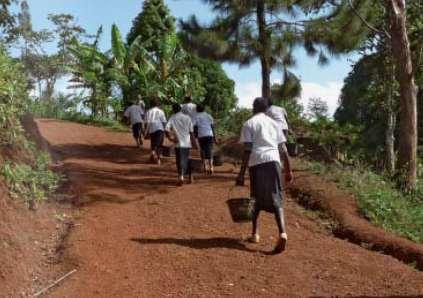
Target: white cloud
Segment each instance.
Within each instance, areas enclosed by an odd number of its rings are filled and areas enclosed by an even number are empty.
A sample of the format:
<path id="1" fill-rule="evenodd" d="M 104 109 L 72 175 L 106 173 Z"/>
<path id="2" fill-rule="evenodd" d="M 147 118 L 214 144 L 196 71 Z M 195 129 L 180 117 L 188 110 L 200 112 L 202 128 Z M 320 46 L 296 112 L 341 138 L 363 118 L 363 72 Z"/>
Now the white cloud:
<path id="1" fill-rule="evenodd" d="M 336 81 L 332 81 L 324 84 L 320 84 L 312 82 L 302 82 L 302 90 L 301 103 L 306 109 L 308 102 L 308 100 L 313 97 L 318 97 L 327 102 L 329 109 L 329 113 L 332 117 L 338 106 L 338 101 L 343 83 Z"/>
<path id="2" fill-rule="evenodd" d="M 318 97 L 327 102 L 328 103 L 329 111 L 330 115 L 333 115 L 336 110 L 338 106 L 338 101 L 343 83 L 338 81 L 332 81 L 322 84 L 311 82 L 302 82 L 302 93 L 300 102 L 306 109 L 308 102 L 308 100 L 313 97 Z M 236 85 L 235 92 L 239 100 L 238 106 L 242 107 L 246 107 L 250 108 L 255 97 L 260 96 L 261 92 L 261 81 L 257 82 L 251 82 L 239 83 Z M 273 79 L 272 83 L 276 83 L 277 81 Z"/>
<path id="3" fill-rule="evenodd" d="M 238 106 L 242 107 L 251 108 L 252 106 L 253 100 L 261 95 L 261 82 L 248 82 L 244 83 L 237 83 L 235 89 L 235 93 L 238 98 Z"/>

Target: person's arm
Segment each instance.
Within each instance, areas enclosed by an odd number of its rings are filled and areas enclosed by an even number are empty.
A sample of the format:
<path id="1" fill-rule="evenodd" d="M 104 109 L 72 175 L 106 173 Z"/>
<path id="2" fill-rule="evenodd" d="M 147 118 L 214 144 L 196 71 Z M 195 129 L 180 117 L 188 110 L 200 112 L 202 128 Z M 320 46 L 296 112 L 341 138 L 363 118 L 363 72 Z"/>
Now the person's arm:
<path id="1" fill-rule="evenodd" d="M 175 133 L 173 131 L 172 121 L 170 120 L 165 127 L 165 134 L 168 139 L 173 143 L 178 143 L 178 140 Z"/>
<path id="2" fill-rule="evenodd" d="M 145 123 L 144 138 L 147 138 L 149 133 L 150 128 L 149 113 L 148 111 L 145 116 Z"/>
<path id="3" fill-rule="evenodd" d="M 252 143 L 245 143 L 244 146 L 244 152 L 243 154 L 241 168 L 236 180 L 236 185 L 239 186 L 244 186 L 245 182 L 245 175 L 248 164 L 250 157 L 252 147 Z"/>
<path id="4" fill-rule="evenodd" d="M 293 176 L 291 163 L 290 159 L 285 143 L 281 143 L 279 146 L 279 150 L 281 158 L 284 164 L 284 178 L 286 183 L 292 183 L 293 179 Z"/>
<path id="5" fill-rule="evenodd" d="M 196 138 L 194 132 L 190 132 L 190 136 L 191 142 L 193 149 L 198 149 L 197 139 Z"/>
<path id="6" fill-rule="evenodd" d="M 218 142 L 216 134 L 214 125 L 212 123 L 211 127 L 213 135 L 213 140 L 216 145 L 218 145 Z"/>

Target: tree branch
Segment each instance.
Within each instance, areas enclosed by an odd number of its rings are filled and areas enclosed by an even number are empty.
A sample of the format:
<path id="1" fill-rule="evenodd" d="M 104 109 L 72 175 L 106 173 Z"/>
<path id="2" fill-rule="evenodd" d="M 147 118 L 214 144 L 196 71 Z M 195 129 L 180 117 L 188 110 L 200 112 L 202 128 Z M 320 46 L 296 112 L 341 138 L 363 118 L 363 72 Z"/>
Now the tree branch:
<path id="1" fill-rule="evenodd" d="M 382 34 L 386 35 L 390 40 L 391 38 L 391 37 L 389 33 L 385 30 L 380 30 L 376 28 L 369 23 L 365 19 L 365 18 L 361 16 L 354 6 L 352 2 L 352 0 L 348 0 L 348 3 L 353 12 L 363 23 L 365 25 L 372 31 L 376 32 L 374 33 Z"/>

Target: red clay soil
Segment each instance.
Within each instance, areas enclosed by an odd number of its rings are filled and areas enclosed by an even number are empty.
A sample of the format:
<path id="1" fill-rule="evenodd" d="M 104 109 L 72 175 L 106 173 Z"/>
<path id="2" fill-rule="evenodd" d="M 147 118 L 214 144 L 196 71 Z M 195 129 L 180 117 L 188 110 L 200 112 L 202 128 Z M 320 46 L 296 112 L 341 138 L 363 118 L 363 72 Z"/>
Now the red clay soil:
<path id="1" fill-rule="evenodd" d="M 230 194 L 235 176 L 233 166 L 225 165 L 213 178 L 198 176 L 197 183 L 179 188 L 175 186 L 175 171 L 172 159 L 166 160 L 162 166 L 147 165 L 148 151 L 134 148 L 130 134 L 108 132 L 103 129 L 65 122 L 50 120 L 37 120 L 41 132 L 50 144 L 52 149 L 62 157 L 64 168 L 82 205 L 76 215 L 75 226 L 66 243 L 64 273 L 76 268 L 77 272 L 62 283 L 50 293 L 49 297 L 218 297 L 224 296 L 245 297 L 286 297 L 401 296 L 416 297 L 423 294 L 423 272 L 418 271 L 392 257 L 368 250 L 344 240 L 337 239 L 323 230 L 319 224 L 306 215 L 302 208 L 288 197 L 286 203 L 289 242 L 285 253 L 274 256 L 269 254 L 276 240 L 276 228 L 271 215 L 263 214 L 260 219 L 262 242 L 256 245 L 242 241 L 250 232 L 250 224 L 236 224 L 232 222 L 225 202 L 229 196 L 239 195 L 243 190 L 236 190 Z"/>
<path id="2" fill-rule="evenodd" d="M 418 269 L 423 270 L 423 245 L 414 242 L 392 234 L 380 228 L 373 225 L 366 219 L 362 217 L 359 213 L 355 198 L 350 194 L 338 188 L 335 183 L 327 181 L 317 175 L 304 171 L 297 171 L 298 177 L 290 187 L 290 193 L 299 200 L 301 204 L 312 209 L 318 209 L 327 212 L 338 224 L 337 229 L 333 232 L 339 237 L 344 238 L 358 244 L 364 243 L 370 248 L 374 250 L 381 251 L 407 263 L 414 263 Z"/>
<path id="3" fill-rule="evenodd" d="M 35 288 L 39 288 L 49 283 L 59 274 L 58 269 L 56 255 L 57 243 L 61 241 L 64 225 L 55 218 L 56 214 L 69 212 L 64 205 L 46 204 L 41 206 L 35 211 L 30 211 L 21 201 L 10 200 L 6 186 L 0 181 L 0 297 L 28 297 L 33 293 Z"/>

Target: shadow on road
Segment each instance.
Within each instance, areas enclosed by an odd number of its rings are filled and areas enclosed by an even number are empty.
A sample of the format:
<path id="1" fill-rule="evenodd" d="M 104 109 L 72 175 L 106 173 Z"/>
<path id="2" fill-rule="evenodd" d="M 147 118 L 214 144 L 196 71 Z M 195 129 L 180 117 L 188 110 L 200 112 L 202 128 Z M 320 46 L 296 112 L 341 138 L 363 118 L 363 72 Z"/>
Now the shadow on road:
<path id="1" fill-rule="evenodd" d="M 265 252 L 248 248 L 243 242 L 242 240 L 232 238 L 222 237 L 216 237 L 212 238 L 185 239 L 171 238 L 150 239 L 144 238 L 133 238 L 130 240 L 144 245 L 159 244 L 172 244 L 190 248 L 193 249 L 197 249 L 201 250 L 205 249 L 224 248 L 237 250 L 255 253 L 259 252 L 265 254 Z"/>

